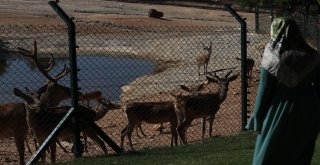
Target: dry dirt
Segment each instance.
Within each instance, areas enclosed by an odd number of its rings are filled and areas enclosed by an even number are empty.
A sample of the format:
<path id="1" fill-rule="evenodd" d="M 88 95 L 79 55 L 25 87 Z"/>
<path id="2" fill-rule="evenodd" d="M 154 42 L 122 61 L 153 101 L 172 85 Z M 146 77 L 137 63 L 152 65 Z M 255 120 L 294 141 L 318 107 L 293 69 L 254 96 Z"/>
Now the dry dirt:
<path id="1" fill-rule="evenodd" d="M 88 23 L 110 23 L 116 25 L 143 26 L 163 25 L 182 26 L 197 26 L 201 25 L 206 26 L 239 26 L 239 24 L 229 12 L 220 10 L 201 9 L 186 7 L 129 3 L 100 0 L 61 0 L 59 4 L 69 16 L 74 17 L 75 22 Z M 47 1 L 39 0 L 1 0 L 0 5 L 0 25 L 33 24 L 47 24 L 52 25 L 64 23 L 62 21 L 47 3 Z M 215 136 L 224 135 L 229 135 L 235 132 L 240 132 L 240 122 L 241 110 L 239 90 L 240 88 L 239 78 L 229 86 L 233 86 L 232 93 L 226 100 L 218 114 L 213 128 Z M 170 143 L 170 135 L 159 135 L 159 132 L 155 131 L 155 125 L 142 124 L 148 137 L 144 138 L 140 138 L 133 134 L 134 145 L 136 149 L 147 148 L 158 146 L 168 146 Z M 121 129 L 125 127 L 126 121 L 124 113 L 119 110 L 108 113 L 107 117 L 97 123 L 119 144 Z M 5 140 L 0 140 L 0 164 L 17 164 L 18 157 L 13 143 L 13 139 L 7 139 Z M 192 132 L 194 136 L 188 137 L 188 142 L 195 142 L 199 141 L 201 135 L 199 122 L 197 119 L 193 124 L 198 126 L 189 128 L 188 132 Z M 147 10 L 153 8 L 164 12 L 164 19 L 154 19 L 147 17 Z M 90 154 L 86 154 L 86 156 L 102 154 L 102 151 L 90 141 Z M 249 26 L 253 26 L 254 20 L 254 14 L 250 13 L 244 13 L 240 12 L 240 15 L 247 18 L 247 22 Z M 72 153 L 65 154 L 59 149 L 60 155 L 57 159 L 60 161 L 72 159 Z M 253 80 L 252 84 L 251 95 L 255 94 L 255 87 L 257 82 Z M 32 155 L 28 152 L 26 152 L 28 158 Z M 232 118 L 228 121 L 224 120 L 227 117 Z M 258 76 L 256 71 L 253 76 Z M 126 144 L 124 149 L 129 149 Z M 111 154 L 113 152 L 108 148 Z M 237 105 L 232 103 L 238 103 Z"/>
<path id="2" fill-rule="evenodd" d="M 190 24 L 195 25 L 204 24 L 228 26 L 231 25 L 240 25 L 228 11 L 217 10 L 201 9 L 189 7 L 170 6 L 162 5 L 156 5 L 132 3 L 128 3 L 102 0 L 88 0 L 84 1 L 76 0 L 61 0 L 59 4 L 64 11 L 71 17 L 74 17 L 75 21 L 79 21 L 88 22 L 93 21 L 127 25 L 162 25 L 166 24 L 183 25 L 188 25 Z M 53 24 L 62 23 L 62 21 L 48 4 L 47 1 L 39 0 L 1 0 L 0 5 L 0 24 Z M 147 17 L 147 13 L 150 8 L 156 9 L 164 13 L 163 19 L 152 19 Z M 239 12 L 240 16 L 247 18 L 246 23 L 253 26 L 254 20 L 254 14 Z"/>

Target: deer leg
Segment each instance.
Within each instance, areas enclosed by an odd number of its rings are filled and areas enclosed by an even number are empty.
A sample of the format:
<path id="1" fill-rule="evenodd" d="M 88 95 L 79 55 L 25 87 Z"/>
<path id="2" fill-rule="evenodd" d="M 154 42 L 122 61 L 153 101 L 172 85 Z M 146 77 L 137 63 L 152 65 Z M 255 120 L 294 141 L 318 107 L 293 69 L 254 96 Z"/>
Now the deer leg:
<path id="1" fill-rule="evenodd" d="M 204 74 L 206 77 L 207 73 L 207 66 L 208 65 L 204 64 Z"/>
<path id="2" fill-rule="evenodd" d="M 177 127 L 177 123 L 176 122 L 174 123 L 170 123 L 170 125 L 171 129 L 170 127 L 171 133 L 171 146 L 177 146 L 177 143 L 178 137 L 176 129 Z"/>
<path id="3" fill-rule="evenodd" d="M 210 139 L 212 136 L 212 132 L 213 122 L 215 118 L 215 114 L 213 114 L 209 116 L 209 135 Z"/>
<path id="4" fill-rule="evenodd" d="M 42 164 L 45 164 L 46 162 L 46 152 L 45 150 L 42 154 L 41 159 Z M 37 138 L 34 138 L 34 141 L 37 142 L 39 142 L 40 147 L 41 145 L 44 141 L 44 139 L 42 139 L 42 138 L 38 140 Z M 38 143 L 34 143 L 36 144 Z"/>
<path id="5" fill-rule="evenodd" d="M 106 145 L 105 145 L 103 140 L 100 139 L 100 138 L 95 132 L 89 131 L 86 130 L 85 133 L 88 137 L 98 144 L 103 151 L 106 156 L 108 153 Z"/>
<path id="6" fill-rule="evenodd" d="M 124 138 L 127 134 L 128 130 L 128 124 L 126 127 L 121 130 L 121 146 L 120 144 L 121 148 L 123 148 Z"/>
<path id="7" fill-rule="evenodd" d="M 87 154 L 88 152 L 88 148 L 87 145 L 88 147 L 87 140 L 87 136 L 84 132 L 83 134 L 84 144 L 84 149 Z"/>
<path id="8" fill-rule="evenodd" d="M 146 135 L 143 131 L 141 125 L 142 124 L 137 124 L 136 127 L 136 131 L 137 137 L 141 138 L 141 137 L 138 133 L 138 129 L 139 129 L 143 136 L 144 137 L 146 137 Z"/>
<path id="9" fill-rule="evenodd" d="M 201 141 L 205 140 L 204 139 L 206 128 L 206 117 L 203 117 L 201 120 L 202 126 L 202 130 Z"/>
<path id="10" fill-rule="evenodd" d="M 25 143 L 30 154 L 31 153 L 32 155 L 32 151 L 30 147 L 29 143 L 27 139 L 25 139 Z"/>
<path id="11" fill-rule="evenodd" d="M 127 137 L 129 141 L 129 145 L 132 151 L 133 150 L 134 150 L 131 139 L 132 133 L 134 129 L 135 126 L 131 126 L 131 124 L 128 124 L 121 132 L 121 148 L 123 148 L 123 145 L 125 136 L 127 136 Z"/>
<path id="12" fill-rule="evenodd" d="M 127 131 L 127 135 L 129 142 L 130 147 L 132 151 L 136 150 L 134 149 L 132 143 L 132 139 L 131 138 L 134 127 L 130 125 L 129 124 Z"/>
<path id="13" fill-rule="evenodd" d="M 69 153 L 65 147 L 61 144 L 59 140 L 56 141 L 56 142 L 59 147 L 66 153 Z"/>
<path id="14" fill-rule="evenodd" d="M 185 120 L 183 121 L 178 125 L 177 130 L 179 136 L 182 143 L 182 144 L 186 144 L 187 140 L 186 139 L 186 132 L 189 126 L 191 125 L 192 121 L 193 120 Z"/>
<path id="15" fill-rule="evenodd" d="M 50 146 L 50 151 L 51 159 L 51 163 L 55 163 L 56 161 L 56 142 L 57 141 L 53 142 L 52 143 Z"/>
<path id="16" fill-rule="evenodd" d="M 24 144 L 25 136 L 18 135 L 14 137 L 15 142 L 16 146 L 19 156 L 19 163 L 20 165 L 24 165 L 25 163 L 24 157 L 25 155 L 24 156 L 25 152 L 25 148 Z"/>

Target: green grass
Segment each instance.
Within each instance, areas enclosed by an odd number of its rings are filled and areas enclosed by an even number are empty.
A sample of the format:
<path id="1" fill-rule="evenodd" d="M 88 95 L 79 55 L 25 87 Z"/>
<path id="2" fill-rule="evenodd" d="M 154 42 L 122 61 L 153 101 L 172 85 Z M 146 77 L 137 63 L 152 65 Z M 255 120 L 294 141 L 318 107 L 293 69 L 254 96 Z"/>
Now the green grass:
<path id="1" fill-rule="evenodd" d="M 255 142 L 256 134 L 251 132 L 244 132 L 239 135 L 230 137 L 218 137 L 204 141 L 203 143 L 198 143 L 175 147 L 171 147 L 148 149 L 140 150 L 139 153 L 108 156 L 95 157 L 78 159 L 71 162 L 59 163 L 57 164 L 62 165 L 77 165 L 100 164 L 130 165 L 202 165 L 250 165 L 252 160 L 252 156 Z M 316 152 L 315 150 L 314 158 L 312 163 L 313 165 L 320 164 L 320 138 L 318 138 Z"/>

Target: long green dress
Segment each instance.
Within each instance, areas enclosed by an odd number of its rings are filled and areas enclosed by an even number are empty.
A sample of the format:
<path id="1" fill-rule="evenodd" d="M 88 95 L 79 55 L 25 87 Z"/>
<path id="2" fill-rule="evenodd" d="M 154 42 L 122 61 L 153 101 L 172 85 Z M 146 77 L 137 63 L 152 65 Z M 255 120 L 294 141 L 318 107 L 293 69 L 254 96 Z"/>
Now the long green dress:
<path id="1" fill-rule="evenodd" d="M 246 128 L 258 131 L 253 161 L 253 165 L 309 165 L 313 155 L 315 143 L 320 126 L 320 71 L 320 67 L 318 66 L 303 80 L 296 86 L 291 88 L 290 88 L 278 82 L 277 78 L 272 75 L 265 69 L 261 66 L 260 82 L 256 99 L 254 112 L 248 122 Z"/>

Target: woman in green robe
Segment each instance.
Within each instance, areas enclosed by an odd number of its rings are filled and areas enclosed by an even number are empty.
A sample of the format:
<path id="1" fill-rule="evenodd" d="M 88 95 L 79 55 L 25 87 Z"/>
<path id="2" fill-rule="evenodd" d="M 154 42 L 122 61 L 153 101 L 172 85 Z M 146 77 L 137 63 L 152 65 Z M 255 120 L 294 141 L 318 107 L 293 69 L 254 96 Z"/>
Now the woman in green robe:
<path id="1" fill-rule="evenodd" d="M 303 38 L 298 26 L 294 20 L 286 18 L 276 18 L 271 25 L 271 38 L 265 49 L 261 63 L 260 82 L 253 112 L 245 128 L 258 131 L 252 165 L 306 165 L 310 164 L 313 154 L 316 140 L 320 127 L 320 57 L 316 50 L 309 46 Z"/>

